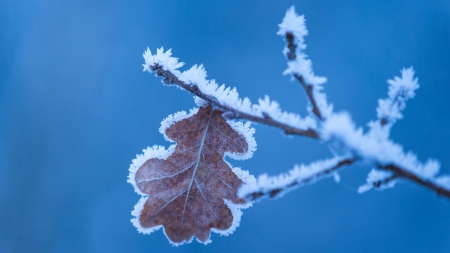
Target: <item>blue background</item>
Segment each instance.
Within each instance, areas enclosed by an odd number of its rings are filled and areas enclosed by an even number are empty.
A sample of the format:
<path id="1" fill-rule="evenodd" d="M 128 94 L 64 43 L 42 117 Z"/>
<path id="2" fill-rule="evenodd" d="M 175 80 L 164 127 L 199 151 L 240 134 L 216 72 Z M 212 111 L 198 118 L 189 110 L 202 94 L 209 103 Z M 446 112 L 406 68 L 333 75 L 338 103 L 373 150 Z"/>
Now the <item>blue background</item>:
<path id="1" fill-rule="evenodd" d="M 400 68 L 414 66 L 421 85 L 415 98 L 408 103 L 404 119 L 396 123 L 391 138 L 417 153 L 421 160 L 433 157 L 441 161 L 443 171 L 450 174 L 450 118 L 448 112 L 450 105 L 450 0 L 354 1 L 230 1 L 113 1 L 1 0 L 0 9 L 0 252 L 450 252 L 450 201 L 410 183 L 401 183 L 393 189 L 381 192 L 373 191 L 360 195 L 355 192 L 358 185 L 363 184 L 370 167 L 354 166 L 343 171 L 341 185 L 330 179 L 299 189 L 275 201 L 263 201 L 244 211 L 240 227 L 229 237 L 212 234 L 212 244 L 205 246 L 196 242 L 176 248 L 169 245 L 161 230 L 150 235 L 139 234 L 130 222 L 130 213 L 139 197 L 126 181 L 131 160 L 144 148 L 156 144 L 169 145 L 158 132 L 160 121 L 169 114 L 194 107 L 192 95 L 177 89 L 163 86 L 158 78 L 142 71 L 142 54 L 148 45 L 153 51 L 158 47 L 173 48 L 173 54 L 189 65 L 204 63 L 210 78 L 237 88 L 242 97 L 247 96 L 254 102 L 266 94 L 280 103 L 283 109 L 305 114 L 306 99 L 299 85 L 281 74 L 287 65 L 281 52 L 285 42 L 275 34 L 287 8 L 294 4 L 298 13 L 305 14 L 310 35 L 306 39 L 307 53 L 313 61 L 316 74 L 327 77 L 326 92 L 336 111 L 347 110 L 361 127 L 376 116 L 377 99 L 387 95 L 386 80 L 400 74 Z M 279 130 L 255 124 L 258 149 L 251 160 L 231 163 L 258 175 L 265 172 L 273 175 L 289 170 L 297 163 L 305 163 L 332 156 L 323 144 L 300 137 L 285 137 Z"/>

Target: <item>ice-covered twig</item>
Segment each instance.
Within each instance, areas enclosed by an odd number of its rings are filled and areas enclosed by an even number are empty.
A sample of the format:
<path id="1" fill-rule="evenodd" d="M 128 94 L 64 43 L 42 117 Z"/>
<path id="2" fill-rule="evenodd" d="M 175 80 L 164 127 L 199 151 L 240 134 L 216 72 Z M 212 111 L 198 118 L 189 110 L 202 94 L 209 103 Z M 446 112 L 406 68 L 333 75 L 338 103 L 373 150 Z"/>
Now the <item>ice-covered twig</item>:
<path id="1" fill-rule="evenodd" d="M 363 193 L 370 190 L 370 189 L 375 188 L 381 190 L 382 190 L 394 187 L 394 186 L 396 182 L 394 179 L 398 177 L 398 175 L 390 171 L 372 169 L 368 175 L 366 180 L 367 182 L 366 184 L 359 187 L 358 189 L 358 193 Z"/>
<path id="2" fill-rule="evenodd" d="M 449 177 L 445 175 L 440 177 L 427 178 L 417 173 L 412 172 L 393 164 L 381 166 L 379 167 L 385 170 L 390 171 L 397 177 L 406 179 L 418 184 L 435 192 L 437 195 L 446 197 L 450 199 L 450 181 L 447 180 Z"/>
<path id="3" fill-rule="evenodd" d="M 316 182 L 316 181 L 327 177 L 331 177 L 336 171 L 346 165 L 350 165 L 357 161 L 353 158 L 343 157 L 334 157 L 334 158 L 313 163 L 309 165 L 304 165 L 296 166 L 286 174 L 282 174 L 275 177 L 270 177 L 265 174 L 259 176 L 255 184 L 251 184 L 245 185 L 239 189 L 238 195 L 248 201 L 260 200 L 266 198 L 275 198 L 280 197 L 292 190 L 300 186 Z"/>
<path id="4" fill-rule="evenodd" d="M 401 111 L 405 109 L 406 105 L 406 101 L 415 96 L 415 90 L 419 89 L 418 79 L 414 77 L 414 71 L 412 67 L 401 70 L 402 77 L 394 77 L 394 79 L 388 80 L 389 87 L 388 98 L 384 99 L 380 99 L 378 102 L 377 115 L 381 125 L 393 124 L 399 119 L 403 118 Z"/>
<path id="5" fill-rule="evenodd" d="M 439 179 L 447 176 L 437 176 L 440 166 L 438 161 L 431 159 L 424 163 L 420 162 L 415 154 L 411 152 L 405 152 L 402 146 L 393 142 L 383 135 L 376 135 L 372 130 L 365 134 L 362 128 L 357 128 L 347 113 L 334 113 L 322 124 L 321 135 L 321 139 L 327 142 L 337 153 L 349 153 L 358 158 L 374 164 L 379 168 L 387 171 L 391 171 L 395 175 L 395 179 L 406 179 L 423 186 L 435 192 L 439 195 L 447 196 L 450 191 L 450 181 Z M 382 177 L 378 174 L 372 178 L 369 174 L 367 186 L 375 182 L 379 182 L 380 186 L 383 182 L 391 184 L 394 178 L 387 181 L 381 180 L 390 176 Z M 389 188 L 389 187 L 379 187 L 380 189 Z M 370 179 L 380 177 L 379 179 Z M 371 188 L 364 187 L 367 190 Z"/>
<path id="6" fill-rule="evenodd" d="M 214 80 L 208 82 L 204 77 L 206 74 L 202 66 L 199 67 L 195 66 L 187 71 L 181 72 L 176 69 L 183 65 L 172 59 L 177 59 L 170 56 L 170 51 L 164 53 L 162 49 L 158 49 L 157 55 L 152 55 L 149 49 L 143 54 L 146 61 L 144 65 L 144 69 L 150 72 L 154 72 L 159 76 L 163 77 L 163 83 L 175 85 L 191 93 L 212 105 L 225 111 L 224 116 L 230 119 L 234 118 L 239 119 L 243 119 L 276 127 L 284 130 L 285 134 L 299 135 L 316 139 L 319 137 L 316 129 L 316 121 L 310 117 L 301 118 L 295 114 L 291 113 L 282 112 L 276 102 L 270 101 L 268 97 L 262 100 L 256 105 L 252 105 L 246 97 L 243 101 L 238 98 L 236 90 L 222 87 L 218 87 Z M 168 53 L 168 57 L 160 56 Z"/>
<path id="7" fill-rule="evenodd" d="M 370 172 L 367 178 L 367 183 L 359 187 L 358 192 L 362 193 L 374 188 L 381 190 L 392 188 L 395 184 L 398 179 L 404 179 L 409 180 L 433 191 L 438 195 L 450 198 L 450 191 L 449 176 L 434 177 L 430 178 L 411 171 L 405 169 L 393 164 L 389 164 L 387 165 L 378 165 L 378 170 L 374 169 Z"/>
<path id="8" fill-rule="evenodd" d="M 306 28 L 304 16 L 298 16 L 293 5 L 287 12 L 282 22 L 279 26 L 279 30 L 277 34 L 285 37 L 287 44 L 283 51 L 283 52 L 288 60 L 288 67 L 283 74 L 291 74 L 302 85 L 311 104 L 311 111 L 318 119 L 322 120 L 330 115 L 333 111 L 332 106 L 327 104 L 326 95 L 322 92 L 323 88 L 323 84 L 327 81 L 325 77 L 316 76 L 312 70 L 312 64 L 305 53 L 302 50 L 306 48 L 306 44 L 304 44 L 304 38 L 308 33 Z"/>

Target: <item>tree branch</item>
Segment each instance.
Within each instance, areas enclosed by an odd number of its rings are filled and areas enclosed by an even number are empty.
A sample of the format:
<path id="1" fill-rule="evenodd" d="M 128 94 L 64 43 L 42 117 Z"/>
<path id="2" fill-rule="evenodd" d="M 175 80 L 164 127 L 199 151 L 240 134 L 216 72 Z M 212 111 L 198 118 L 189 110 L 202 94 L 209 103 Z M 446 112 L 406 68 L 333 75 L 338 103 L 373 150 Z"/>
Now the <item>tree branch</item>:
<path id="1" fill-rule="evenodd" d="M 271 126 L 276 127 L 283 130 L 285 134 L 294 135 L 298 135 L 307 137 L 315 139 L 319 139 L 319 135 L 318 132 L 310 128 L 306 129 L 306 130 L 294 127 L 290 125 L 275 120 L 267 114 L 263 113 L 263 117 L 259 117 L 254 115 L 237 110 L 237 109 L 221 103 L 215 97 L 207 95 L 200 90 L 197 85 L 193 84 L 188 84 L 182 81 L 176 76 L 168 70 L 164 70 L 160 64 L 150 65 L 150 69 L 155 72 L 159 76 L 164 77 L 163 82 L 168 85 L 176 85 L 180 87 L 220 109 L 226 111 L 224 115 L 229 119 L 235 118 L 239 119 L 243 119 L 267 125 Z"/>
<path id="2" fill-rule="evenodd" d="M 414 154 L 404 152 L 401 146 L 391 141 L 388 136 L 391 125 L 397 120 L 402 118 L 401 112 L 405 107 L 405 102 L 409 99 L 414 97 L 414 91 L 419 88 L 418 79 L 414 77 L 414 72 L 413 68 L 403 69 L 401 78 L 396 77 L 392 80 L 388 80 L 389 86 L 388 98 L 379 101 L 377 113 L 381 128 L 386 127 L 384 132 L 380 130 L 379 125 L 372 124 L 369 133 L 364 133 L 360 128 L 356 128 L 349 115 L 345 113 L 332 113 L 332 107 L 328 105 L 325 94 L 321 91 L 325 78 L 314 75 L 311 61 L 300 51 L 307 46 L 302 43 L 307 32 L 303 16 L 298 16 L 292 6 L 280 25 L 279 35 L 285 37 L 287 44 L 284 51 L 289 62 L 285 74 L 292 74 L 303 87 L 312 107 L 311 111 L 319 120 L 319 128 L 307 123 L 303 129 L 284 123 L 282 118 L 269 113 L 272 104 L 268 100 L 256 113 L 252 113 L 254 108 L 249 109 L 238 105 L 234 108 L 221 100 L 221 93 L 217 93 L 218 97 L 204 93 L 201 86 L 206 74 L 202 66 L 195 65 L 189 70 L 182 73 L 187 75 L 181 78 L 187 82 L 178 79 L 178 69 L 185 63 L 179 63 L 177 58 L 172 58 L 170 49 L 164 53 L 163 48 L 157 50 L 156 55 L 152 55 L 149 49 L 143 54 L 146 61 L 143 70 L 151 70 L 163 78 L 163 83 L 180 87 L 200 98 L 206 102 L 224 111 L 223 116 L 228 119 L 243 119 L 283 129 L 285 134 L 293 134 L 307 137 L 322 141 L 341 152 L 350 155 L 344 158 L 340 157 L 317 162 L 307 166 L 296 167 L 287 174 L 276 177 L 261 176 L 254 185 L 244 185 L 239 191 L 240 196 L 250 201 L 266 198 L 273 198 L 278 197 L 298 186 L 314 182 L 330 175 L 346 165 L 350 165 L 360 160 L 370 161 L 380 169 L 392 172 L 387 175 L 377 175 L 377 170 L 368 176 L 366 189 L 392 185 L 397 178 L 404 178 L 433 191 L 438 195 L 450 198 L 450 176 L 443 175 L 436 177 L 439 167 L 438 162 L 432 160 L 423 165 Z M 394 164 L 402 164 L 403 168 Z M 276 103 L 274 107 L 278 108 Z"/>

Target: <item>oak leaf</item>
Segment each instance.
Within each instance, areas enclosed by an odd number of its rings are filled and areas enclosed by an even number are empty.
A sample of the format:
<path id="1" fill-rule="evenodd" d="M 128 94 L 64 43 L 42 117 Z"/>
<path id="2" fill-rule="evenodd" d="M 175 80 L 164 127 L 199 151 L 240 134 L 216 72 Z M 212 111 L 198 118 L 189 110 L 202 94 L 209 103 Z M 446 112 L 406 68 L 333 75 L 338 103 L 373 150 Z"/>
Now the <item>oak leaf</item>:
<path id="1" fill-rule="evenodd" d="M 177 142 L 166 150 L 162 147 L 155 146 L 144 151 L 144 155 L 139 156 L 134 160 L 130 168 L 129 182 L 135 186 L 135 190 L 143 196 L 132 213 L 136 218 L 131 220 L 141 233 L 150 233 L 164 226 L 164 233 L 172 244 L 179 245 L 185 242 L 191 242 L 194 236 L 199 242 L 206 243 L 210 242 L 210 231 L 225 235 L 232 233 L 238 225 L 242 213 L 240 209 L 250 206 L 244 199 L 237 197 L 237 190 L 245 182 L 253 181 L 254 177 L 238 168 L 232 168 L 230 164 L 223 159 L 225 155 L 238 159 L 245 159 L 250 157 L 255 149 L 256 143 L 252 136 L 254 130 L 250 125 L 226 120 L 222 117 L 223 111 L 213 108 L 209 104 L 188 115 L 183 112 L 168 117 L 162 124 L 160 130 L 168 140 Z"/>

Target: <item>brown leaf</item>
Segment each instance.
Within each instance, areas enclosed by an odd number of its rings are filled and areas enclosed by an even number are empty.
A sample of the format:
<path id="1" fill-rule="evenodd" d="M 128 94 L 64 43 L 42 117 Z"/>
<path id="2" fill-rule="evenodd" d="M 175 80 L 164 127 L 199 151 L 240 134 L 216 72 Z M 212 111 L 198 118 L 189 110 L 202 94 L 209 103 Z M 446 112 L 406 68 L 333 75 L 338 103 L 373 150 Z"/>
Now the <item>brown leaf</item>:
<path id="1" fill-rule="evenodd" d="M 134 213 L 137 217 L 135 224 L 143 232 L 152 232 L 163 226 L 166 235 L 170 241 L 176 245 L 191 241 L 194 236 L 201 242 L 208 243 L 211 231 L 227 234 L 232 232 L 239 221 L 241 213 L 238 208 L 242 208 L 245 201 L 237 196 L 237 190 L 244 182 L 234 173 L 237 172 L 245 176 L 242 171 L 232 169 L 224 159 L 224 154 L 245 155 L 252 152 L 256 143 L 252 143 L 249 151 L 249 139 L 237 131 L 222 117 L 223 111 L 215 109 L 208 105 L 200 108 L 196 114 L 171 124 L 164 132 L 167 138 L 176 142 L 177 144 L 172 153 L 157 147 L 150 150 L 154 154 L 139 167 L 134 176 L 130 174 L 130 180 L 138 192 L 149 197 L 143 199 L 135 208 L 141 210 Z M 250 135 L 250 142 L 254 141 Z"/>

